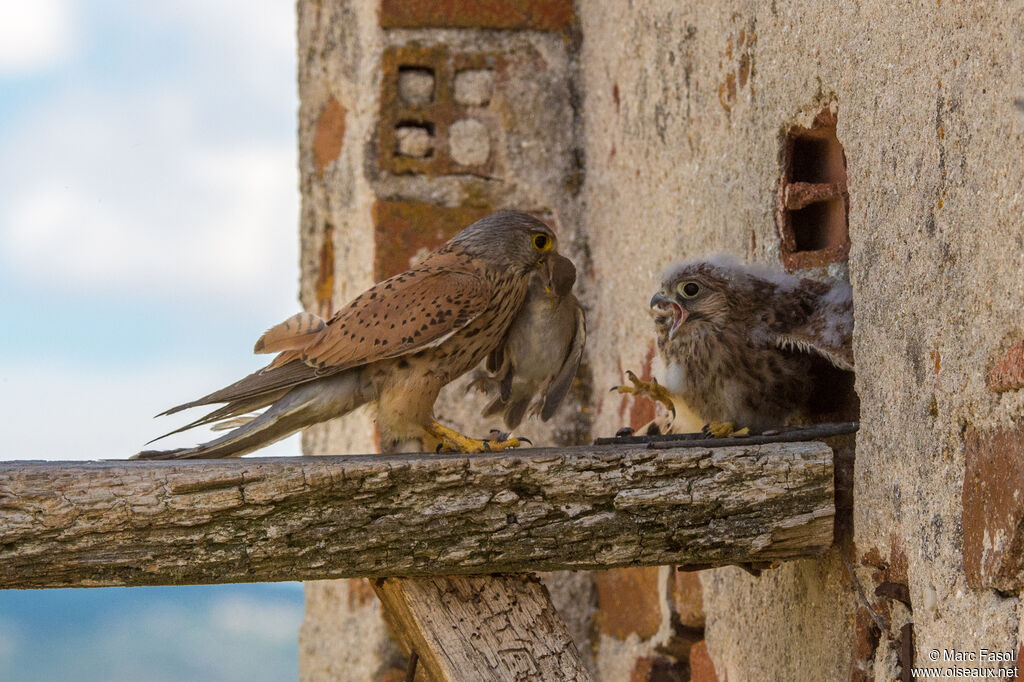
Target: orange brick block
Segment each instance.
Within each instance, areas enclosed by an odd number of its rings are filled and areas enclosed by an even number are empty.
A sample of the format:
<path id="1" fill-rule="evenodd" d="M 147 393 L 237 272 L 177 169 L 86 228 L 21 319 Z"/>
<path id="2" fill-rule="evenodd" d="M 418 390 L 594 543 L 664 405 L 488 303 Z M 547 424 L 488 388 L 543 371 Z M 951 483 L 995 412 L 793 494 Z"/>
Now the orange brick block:
<path id="1" fill-rule="evenodd" d="M 417 259 L 441 245 L 460 230 L 492 212 L 490 208 L 444 207 L 417 201 L 393 201 L 377 200 L 373 208 L 375 235 L 374 277 L 379 281 L 408 269 Z"/>
<path id="2" fill-rule="evenodd" d="M 968 430 L 964 450 L 965 472 L 962 495 L 963 565 L 969 587 L 977 589 L 997 589 L 1007 591 L 1017 591 L 1024 587 L 1024 473 L 1024 427 L 988 431 Z"/>
<path id="3" fill-rule="evenodd" d="M 476 28 L 556 31 L 568 27 L 574 20 L 573 0 L 518 0 L 512 3 L 505 0 L 382 0 L 380 8 L 380 25 L 384 28 Z"/>
<path id="4" fill-rule="evenodd" d="M 697 572 L 672 571 L 671 593 L 672 603 L 681 624 L 685 626 L 698 628 L 705 627 L 705 616 L 703 605 L 702 587 Z"/>
<path id="5" fill-rule="evenodd" d="M 598 571 L 594 573 L 598 599 L 597 622 L 602 633 L 623 640 L 634 634 L 646 639 L 656 634 L 662 622 L 662 611 L 658 596 L 658 567 L 641 567 Z"/>
<path id="6" fill-rule="evenodd" d="M 318 176 L 322 176 L 324 169 L 338 157 L 342 148 L 346 125 L 346 110 L 336 99 L 331 98 L 320 115 L 314 136 L 313 145 L 313 152 L 314 166 Z"/>
<path id="7" fill-rule="evenodd" d="M 690 678 L 691 682 L 718 682 L 718 677 L 712 660 L 707 649 L 706 642 L 702 641 L 692 647 L 690 654 Z"/>
<path id="8" fill-rule="evenodd" d="M 995 365 L 990 373 L 988 380 L 988 385 L 991 391 L 999 393 L 1024 388 L 1024 341 L 1018 341 L 1007 350 Z"/>

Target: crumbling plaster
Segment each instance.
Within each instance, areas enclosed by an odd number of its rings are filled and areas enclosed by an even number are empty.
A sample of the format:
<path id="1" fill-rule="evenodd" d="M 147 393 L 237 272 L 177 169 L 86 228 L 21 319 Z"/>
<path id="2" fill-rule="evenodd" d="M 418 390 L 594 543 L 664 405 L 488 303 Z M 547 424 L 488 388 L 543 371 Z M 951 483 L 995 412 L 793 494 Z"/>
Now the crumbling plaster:
<path id="1" fill-rule="evenodd" d="M 608 434 L 623 423 L 619 397 L 599 389 L 621 382 L 621 369 L 641 367 L 653 339 L 645 305 L 666 263 L 714 251 L 731 251 L 753 261 L 778 262 L 774 207 L 782 132 L 832 100 L 838 105 L 838 135 L 848 158 L 852 250 L 848 267 L 856 304 L 855 350 L 863 424 L 857 440 L 854 522 L 858 559 L 873 548 L 885 559 L 894 545 L 906 553 L 918 658 L 933 648 L 1017 650 L 1018 596 L 968 588 L 962 567 L 961 490 L 964 475 L 963 428 L 1007 425 L 1024 413 L 1021 392 L 994 395 L 984 385 L 995 354 L 1021 328 L 1024 310 L 1022 199 L 1024 114 L 1013 104 L 1024 86 L 1022 3 L 889 2 L 807 3 L 794 1 L 677 3 L 654 1 L 579 3 L 586 140 L 585 226 L 599 286 L 588 289 L 592 311 L 590 346 L 596 397 L 595 431 Z M 821 562 L 798 562 L 757 580 L 729 567 L 704 576 L 708 647 L 721 675 L 730 679 L 848 679 L 855 602 L 841 563 L 833 556 Z M 746 61 L 751 66 L 744 86 L 738 77 Z M 857 573 L 870 583 L 870 570 Z"/>

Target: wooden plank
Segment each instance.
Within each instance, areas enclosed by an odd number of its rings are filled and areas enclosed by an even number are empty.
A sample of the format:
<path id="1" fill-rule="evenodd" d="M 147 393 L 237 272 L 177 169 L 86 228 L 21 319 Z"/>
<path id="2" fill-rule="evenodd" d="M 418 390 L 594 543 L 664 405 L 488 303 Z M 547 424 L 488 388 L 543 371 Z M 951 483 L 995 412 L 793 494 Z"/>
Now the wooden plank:
<path id="1" fill-rule="evenodd" d="M 546 589 L 534 575 L 498 575 L 400 579 L 391 578 L 374 581 L 375 589 L 389 615 L 389 620 L 397 635 L 410 648 L 431 681 L 484 680 L 516 682 L 522 680 L 551 680 L 584 681 L 591 679 L 564 623 L 556 613 Z"/>
<path id="2" fill-rule="evenodd" d="M 0 462 L 0 588 L 224 583 L 362 577 L 482 574 L 666 564 L 724 564 L 792 559 L 820 554 L 832 543 L 834 504 L 832 452 L 824 443 L 810 442 L 728 447 L 651 450 L 640 446 L 602 446 L 528 450 L 490 455 L 418 455 L 275 458 L 194 461 Z"/>

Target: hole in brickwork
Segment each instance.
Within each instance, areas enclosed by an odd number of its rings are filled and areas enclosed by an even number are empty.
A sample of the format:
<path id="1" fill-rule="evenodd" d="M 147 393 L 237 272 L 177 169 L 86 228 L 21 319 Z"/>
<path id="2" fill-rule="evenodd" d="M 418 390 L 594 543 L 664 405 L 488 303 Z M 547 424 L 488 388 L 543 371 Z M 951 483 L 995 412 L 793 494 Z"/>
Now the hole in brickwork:
<path id="1" fill-rule="evenodd" d="M 836 182 L 841 180 L 843 171 L 842 149 L 837 140 L 833 139 L 798 136 L 792 140 L 792 170 L 790 180 L 796 182 L 819 183 Z"/>
<path id="2" fill-rule="evenodd" d="M 494 71 L 489 69 L 469 69 L 456 72 L 454 86 L 455 101 L 460 104 L 470 106 L 486 106 L 491 100 L 494 81 Z"/>
<path id="3" fill-rule="evenodd" d="M 410 66 L 400 66 L 398 70 L 398 93 L 400 98 L 404 103 L 414 105 L 422 105 L 430 103 L 434 99 L 435 79 L 434 69 Z"/>
<path id="4" fill-rule="evenodd" d="M 844 202 L 840 199 L 812 203 L 802 209 L 790 212 L 791 228 L 795 242 L 797 252 L 819 251 L 826 249 L 837 240 L 845 237 L 844 230 L 846 219 Z"/>
<path id="5" fill-rule="evenodd" d="M 387 48 L 382 55 L 380 114 L 378 122 L 378 160 L 381 169 L 394 174 L 420 174 L 430 176 L 470 174 L 486 177 L 493 177 L 496 155 L 491 151 L 500 119 L 486 108 L 500 85 L 505 66 L 503 55 L 492 53 L 466 53 L 454 51 L 445 46 L 423 47 L 411 44 L 406 46 Z"/>
<path id="6" fill-rule="evenodd" d="M 396 126 L 395 131 L 396 154 L 412 158 L 428 158 L 434 154 L 434 126 L 430 123 L 403 121 Z"/>
<path id="7" fill-rule="evenodd" d="M 783 166 L 777 200 L 777 221 L 780 237 L 780 255 L 785 266 L 790 270 L 821 266 L 845 260 L 849 253 L 847 170 L 844 150 L 836 135 L 837 106 L 831 104 L 820 111 L 810 127 L 793 126 L 784 137 Z"/>

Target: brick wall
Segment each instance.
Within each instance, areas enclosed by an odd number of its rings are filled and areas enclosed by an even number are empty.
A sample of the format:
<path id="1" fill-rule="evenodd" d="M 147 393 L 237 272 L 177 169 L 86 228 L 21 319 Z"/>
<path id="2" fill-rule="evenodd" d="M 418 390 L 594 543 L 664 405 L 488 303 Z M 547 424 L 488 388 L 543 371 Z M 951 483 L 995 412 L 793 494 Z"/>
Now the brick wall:
<path id="1" fill-rule="evenodd" d="M 808 275 L 849 277 L 857 304 L 855 347 L 862 418 L 841 547 L 819 561 L 790 562 L 757 578 L 735 567 L 688 573 L 665 567 L 544 576 L 554 599 L 598 680 L 897 679 L 935 648 L 1017 650 L 1024 554 L 1020 415 L 1024 413 L 1024 244 L 1021 233 L 1024 117 L 1014 101 L 1024 80 L 1024 23 L 1016 5 L 993 3 L 839 3 L 637 0 L 577 4 L 564 0 L 319 2 L 299 0 L 302 302 L 324 315 L 385 275 L 401 270 L 475 218 L 503 207 L 532 211 L 558 229 L 562 250 L 575 260 L 589 327 L 587 359 L 573 395 L 554 422 L 523 427 L 537 443 L 578 443 L 654 417 L 651 403 L 606 392 L 627 370 L 662 377 L 646 305 L 665 264 L 712 251 L 730 251 L 747 260 L 811 268 Z M 404 661 L 375 605 L 359 584 L 308 584 L 300 670 L 303 679 L 397 679 Z M 365 411 L 307 432 L 307 452 L 366 452 L 375 446 L 372 414 Z M 841 176 L 805 180 L 787 171 L 793 146 L 825 140 L 844 162 Z M 478 431 L 480 402 L 466 399 L 466 380 L 442 394 L 437 414 L 460 429 Z M 801 232 L 807 207 L 827 217 L 830 239 L 810 240 Z M 865 592 L 859 598 L 845 561 Z"/>

